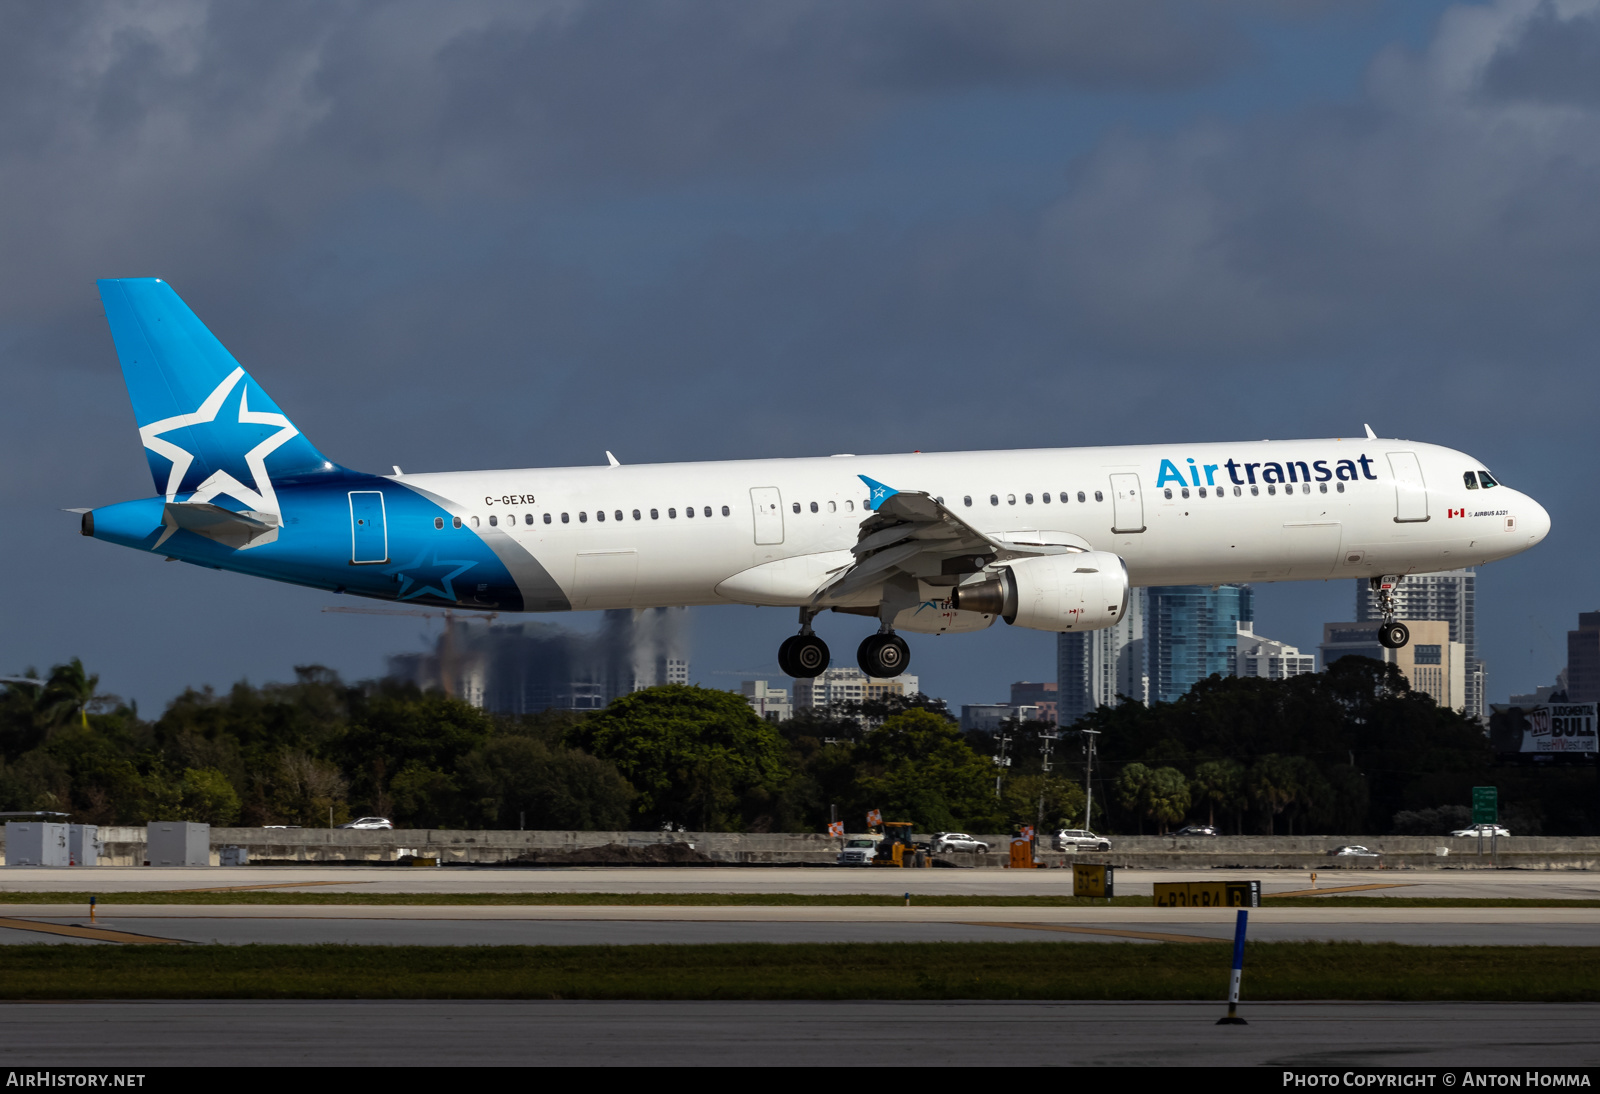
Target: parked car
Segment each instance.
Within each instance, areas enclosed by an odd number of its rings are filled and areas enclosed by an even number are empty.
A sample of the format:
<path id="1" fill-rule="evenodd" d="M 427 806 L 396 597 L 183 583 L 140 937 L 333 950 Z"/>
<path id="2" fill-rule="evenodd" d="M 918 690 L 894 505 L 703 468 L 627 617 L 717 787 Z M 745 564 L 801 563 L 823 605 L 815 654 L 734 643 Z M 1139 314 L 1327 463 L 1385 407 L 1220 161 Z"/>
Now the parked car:
<path id="1" fill-rule="evenodd" d="M 380 817 L 362 817 L 353 821 L 336 826 L 339 829 L 366 830 L 393 830 L 393 825 L 388 819 Z"/>
<path id="2" fill-rule="evenodd" d="M 935 853 L 958 851 L 966 851 L 987 853 L 989 845 L 968 834 L 956 832 L 934 834 L 931 841 L 931 850 Z"/>
<path id="3" fill-rule="evenodd" d="M 1488 837 L 1498 836 L 1510 838 L 1511 834 L 1509 830 L 1496 824 L 1477 824 L 1462 829 L 1454 830 L 1450 833 L 1452 837 L 1463 837 L 1474 838 L 1479 836 Z"/>
<path id="4" fill-rule="evenodd" d="M 836 864 L 843 866 L 870 866 L 875 856 L 877 841 L 871 838 L 857 837 L 848 839 L 836 858 Z"/>
<path id="5" fill-rule="evenodd" d="M 1183 837 L 1215 837 L 1220 834 L 1215 827 L 1208 825 L 1189 825 L 1173 833 L 1174 836 Z"/>
<path id="6" fill-rule="evenodd" d="M 1379 853 L 1370 850 L 1366 847 L 1361 845 L 1345 845 L 1334 849 L 1332 854 L 1337 857 L 1380 857 Z"/>
<path id="7" fill-rule="evenodd" d="M 1054 849 L 1060 851 L 1110 851 L 1111 841 L 1088 830 L 1079 830 L 1065 829 L 1057 832 L 1054 838 Z"/>

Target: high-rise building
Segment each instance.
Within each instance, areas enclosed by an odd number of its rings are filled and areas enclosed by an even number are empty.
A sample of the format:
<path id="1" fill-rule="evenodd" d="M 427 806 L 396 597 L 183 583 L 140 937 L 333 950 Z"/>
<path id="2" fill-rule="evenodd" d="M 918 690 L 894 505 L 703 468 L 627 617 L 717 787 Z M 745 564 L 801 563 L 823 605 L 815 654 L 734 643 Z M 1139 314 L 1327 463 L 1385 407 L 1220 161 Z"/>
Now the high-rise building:
<path id="1" fill-rule="evenodd" d="M 755 712 L 765 720 L 776 722 L 787 721 L 792 717 L 792 707 L 788 689 L 771 687 L 766 680 L 748 680 L 741 683 L 741 693 Z"/>
<path id="2" fill-rule="evenodd" d="M 1137 587 L 1132 590 L 1128 611 L 1113 627 L 1090 632 L 1065 632 L 1058 634 L 1057 667 L 1057 720 L 1060 725 L 1069 725 L 1103 705 L 1116 705 L 1119 695 L 1141 703 L 1147 701 L 1149 691 L 1145 652 L 1147 590 Z"/>
<path id="3" fill-rule="evenodd" d="M 1213 586 L 1160 586 L 1147 589 L 1146 649 L 1150 702 L 1172 702 L 1180 698 L 1196 683 L 1212 675 L 1231 676 L 1236 668 L 1239 622 L 1253 622 L 1253 593 L 1248 585 Z"/>
<path id="4" fill-rule="evenodd" d="M 1301 653 L 1296 647 L 1255 635 L 1253 622 L 1239 622 L 1238 627 L 1237 647 L 1234 675 L 1242 677 L 1258 677 L 1272 679 L 1283 679 L 1315 672 L 1315 656 Z"/>
<path id="5" fill-rule="evenodd" d="M 825 707 L 839 703 L 878 701 L 893 696 L 913 696 L 919 692 L 919 677 L 907 673 L 891 679 L 870 678 L 858 668 L 832 667 L 813 679 L 795 679 L 793 704 L 795 708 Z"/>
<path id="6" fill-rule="evenodd" d="M 1465 709 L 1467 684 L 1471 677 L 1468 672 L 1464 644 L 1450 640 L 1450 625 L 1444 620 L 1419 620 L 1408 623 L 1412 638 L 1407 646 L 1396 650 L 1383 648 L 1378 641 L 1379 621 L 1354 621 L 1346 623 L 1325 623 L 1321 651 L 1324 667 L 1343 657 L 1355 655 L 1396 664 L 1413 689 L 1431 695 L 1439 705 L 1460 711 Z"/>
<path id="7" fill-rule="evenodd" d="M 1460 643 L 1465 651 L 1464 709 L 1469 716 L 1482 718 L 1486 712 L 1486 665 L 1478 658 L 1475 635 L 1475 572 L 1470 567 L 1452 571 L 1404 576 L 1395 589 L 1396 618 L 1409 624 L 1414 621 L 1441 620 L 1450 625 L 1449 641 Z M 1357 580 L 1355 620 L 1364 622 L 1381 620 L 1377 597 L 1366 580 Z"/>
<path id="8" fill-rule="evenodd" d="M 1568 633 L 1567 693 L 1569 702 L 1576 703 L 1600 702 L 1600 612 L 1579 613 L 1579 628 Z"/>
<path id="9" fill-rule="evenodd" d="M 606 610 L 600 631 L 577 634 L 550 623 L 534 622 L 487 626 L 472 620 L 453 620 L 429 652 L 388 657 L 389 675 L 428 688 L 439 688 L 486 710 L 512 714 L 534 713 L 548 709 L 599 710 L 621 695 L 659 684 L 688 682 L 687 612 L 680 608 Z"/>
<path id="10" fill-rule="evenodd" d="M 1030 718 L 1055 723 L 1058 719 L 1058 682 L 1013 682 L 1010 688 L 1010 705 L 1017 708 L 1030 707 L 1035 711 Z"/>

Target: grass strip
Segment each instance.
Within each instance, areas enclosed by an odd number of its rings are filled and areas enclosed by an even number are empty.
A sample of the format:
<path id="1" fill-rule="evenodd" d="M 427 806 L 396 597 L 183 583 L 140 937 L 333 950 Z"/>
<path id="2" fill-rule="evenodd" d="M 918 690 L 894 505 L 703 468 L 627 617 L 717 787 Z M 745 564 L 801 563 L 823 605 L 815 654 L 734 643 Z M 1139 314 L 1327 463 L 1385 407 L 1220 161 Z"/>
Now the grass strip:
<path id="1" fill-rule="evenodd" d="M 87 904 L 91 894 L 106 911 L 118 904 L 161 905 L 281 905 L 394 906 L 786 906 L 811 907 L 904 906 L 902 894 L 691 893 L 617 893 L 595 892 L 508 893 L 395 893 L 259 890 L 222 892 L 0 892 L 0 905 Z M 1344 907 L 1494 908 L 1600 908 L 1600 899 L 1516 898 L 1442 898 L 1387 896 L 1272 897 L 1269 893 L 1262 901 L 1268 907 L 1308 907 L 1333 905 Z M 1069 908 L 1106 907 L 1107 900 L 1055 895 L 911 894 L 913 907 L 1050 907 Z M 1121 907 L 1152 907 L 1151 896 L 1118 896 L 1108 903 Z"/>
<path id="2" fill-rule="evenodd" d="M 753 1000 L 940 999 L 1215 1000 L 1225 997 L 1231 949 L 1227 944 L 1008 943 L 766 944 L 457 947 L 314 945 L 147 947 L 12 945 L 0 947 L 0 1000 L 128 999 L 520 999 Z M 1244 979 L 1246 1000 L 1525 1001 L 1600 1001 L 1600 947 L 1422 947 L 1391 944 L 1274 942 L 1249 944 Z"/>

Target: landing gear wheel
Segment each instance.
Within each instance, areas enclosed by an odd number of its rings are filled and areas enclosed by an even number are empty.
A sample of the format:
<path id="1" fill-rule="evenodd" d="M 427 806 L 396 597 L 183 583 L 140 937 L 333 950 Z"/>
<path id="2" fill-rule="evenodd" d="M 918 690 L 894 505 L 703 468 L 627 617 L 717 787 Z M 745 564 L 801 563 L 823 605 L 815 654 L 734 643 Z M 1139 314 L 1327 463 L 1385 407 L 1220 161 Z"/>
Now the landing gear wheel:
<path id="1" fill-rule="evenodd" d="M 1379 641 L 1381 646 L 1390 649 L 1399 649 L 1405 647 L 1409 641 L 1409 630 L 1403 623 L 1392 621 L 1383 624 L 1379 630 Z"/>
<path id="2" fill-rule="evenodd" d="M 830 652 L 826 643 L 814 634 L 793 635 L 781 645 L 778 655 L 779 665 L 786 675 L 796 678 L 815 678 L 827 668 L 830 660 Z"/>
<path id="3" fill-rule="evenodd" d="M 867 676 L 881 679 L 899 676 L 908 670 L 910 659 L 909 647 L 897 634 L 873 634 L 863 641 L 858 649 L 858 662 L 861 669 Z"/>

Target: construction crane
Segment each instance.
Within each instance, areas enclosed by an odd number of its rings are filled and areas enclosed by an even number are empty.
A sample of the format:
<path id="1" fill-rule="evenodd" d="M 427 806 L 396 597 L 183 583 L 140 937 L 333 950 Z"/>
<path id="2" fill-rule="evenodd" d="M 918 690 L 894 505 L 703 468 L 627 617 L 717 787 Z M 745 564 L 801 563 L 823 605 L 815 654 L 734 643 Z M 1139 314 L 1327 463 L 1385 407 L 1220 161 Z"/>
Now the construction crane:
<path id="1" fill-rule="evenodd" d="M 420 609 L 355 607 L 335 606 L 322 608 L 323 613 L 359 614 L 386 616 L 408 616 L 432 619 L 441 617 L 444 621 L 444 630 L 440 645 L 440 676 L 442 688 L 447 696 L 454 698 L 456 689 L 456 667 L 454 622 L 458 616 L 464 619 L 476 619 L 491 623 L 501 613 L 459 612 L 449 609 L 434 611 Z"/>

